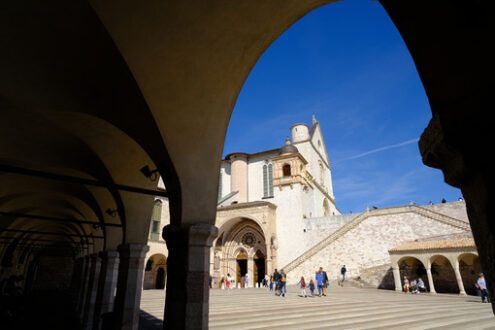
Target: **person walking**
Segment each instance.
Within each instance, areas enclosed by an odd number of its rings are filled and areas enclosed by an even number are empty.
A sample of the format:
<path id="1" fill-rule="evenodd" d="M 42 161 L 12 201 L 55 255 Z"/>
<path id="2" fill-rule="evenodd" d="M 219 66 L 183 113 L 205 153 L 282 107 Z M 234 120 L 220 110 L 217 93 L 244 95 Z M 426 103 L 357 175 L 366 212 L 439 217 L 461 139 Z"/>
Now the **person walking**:
<path id="1" fill-rule="evenodd" d="M 244 279 L 244 287 L 247 288 L 248 288 L 249 281 L 249 277 L 248 273 L 246 273 Z"/>
<path id="2" fill-rule="evenodd" d="M 314 279 L 311 279 L 309 285 L 310 292 L 312 297 L 314 297 L 315 291 L 315 284 L 313 280 Z"/>
<path id="3" fill-rule="evenodd" d="M 321 269 L 319 270 L 321 271 L 316 272 L 315 276 L 317 288 L 318 288 L 318 296 L 321 297 L 322 295 L 322 291 L 324 279 L 323 276 Z"/>
<path id="4" fill-rule="evenodd" d="M 281 275 L 281 285 L 280 292 L 282 297 L 285 297 L 286 291 L 287 293 L 286 286 L 286 275 L 287 274 L 283 273 Z"/>
<path id="5" fill-rule="evenodd" d="M 275 287 L 274 292 L 275 290 L 275 295 L 279 295 L 277 293 L 280 289 L 280 282 L 281 276 L 277 269 L 276 268 L 273 274 L 273 278 Z"/>
<path id="6" fill-rule="evenodd" d="M 345 265 L 343 265 L 341 269 L 342 281 L 343 283 L 345 280 L 345 278 L 347 270 Z"/>
<path id="7" fill-rule="evenodd" d="M 306 299 L 307 295 L 306 288 L 306 283 L 303 276 L 302 276 L 298 284 L 299 284 L 301 291 L 301 297 L 305 297 Z"/>
<path id="8" fill-rule="evenodd" d="M 486 284 L 485 278 L 483 273 L 480 273 L 476 284 L 481 293 L 481 297 L 482 303 L 486 303 L 484 302 L 490 303 L 490 299 Z"/>
<path id="9" fill-rule="evenodd" d="M 228 289 L 232 288 L 230 287 L 231 281 L 231 277 L 229 272 L 227 275 L 226 283 L 227 289 Z"/>
<path id="10" fill-rule="evenodd" d="M 319 270 L 323 277 L 322 288 L 322 295 L 325 296 L 326 296 L 327 292 L 327 288 L 329 285 L 329 280 L 326 271 L 325 272 L 321 266 Z"/>

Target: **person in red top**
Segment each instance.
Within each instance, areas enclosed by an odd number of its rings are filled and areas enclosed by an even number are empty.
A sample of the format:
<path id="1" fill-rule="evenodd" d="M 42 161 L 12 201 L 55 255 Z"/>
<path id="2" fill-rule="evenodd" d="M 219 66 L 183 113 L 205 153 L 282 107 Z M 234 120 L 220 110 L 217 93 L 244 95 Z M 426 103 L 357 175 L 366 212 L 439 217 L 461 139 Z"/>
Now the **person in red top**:
<path id="1" fill-rule="evenodd" d="M 301 297 L 307 297 L 306 288 L 306 284 L 304 278 L 305 277 L 301 277 L 301 279 L 298 284 L 299 284 L 301 291 Z"/>

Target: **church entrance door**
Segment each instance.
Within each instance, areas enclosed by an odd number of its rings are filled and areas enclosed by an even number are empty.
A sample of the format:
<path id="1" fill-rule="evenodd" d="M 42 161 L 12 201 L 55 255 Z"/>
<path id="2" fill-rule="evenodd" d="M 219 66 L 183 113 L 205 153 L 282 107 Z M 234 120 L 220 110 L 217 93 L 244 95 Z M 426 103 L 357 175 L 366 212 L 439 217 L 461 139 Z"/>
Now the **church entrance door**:
<path id="1" fill-rule="evenodd" d="M 247 255 L 244 251 L 240 251 L 236 259 L 237 265 L 236 283 L 240 283 L 240 287 L 244 287 L 243 277 L 244 277 L 247 272 Z"/>
<path id="2" fill-rule="evenodd" d="M 254 278 L 254 282 L 252 283 L 260 283 L 260 287 L 263 279 L 265 275 L 265 258 L 263 254 L 258 250 L 254 256 L 253 258 L 254 260 L 254 268 L 253 272 Z"/>

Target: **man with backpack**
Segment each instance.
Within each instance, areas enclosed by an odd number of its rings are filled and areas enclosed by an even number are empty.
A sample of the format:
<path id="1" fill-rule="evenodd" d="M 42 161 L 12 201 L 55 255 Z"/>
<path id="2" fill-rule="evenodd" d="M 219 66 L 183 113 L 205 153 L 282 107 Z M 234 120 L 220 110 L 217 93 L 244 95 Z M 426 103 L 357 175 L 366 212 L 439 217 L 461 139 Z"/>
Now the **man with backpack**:
<path id="1" fill-rule="evenodd" d="M 324 271 L 322 267 L 320 267 L 319 271 L 322 276 L 322 295 L 325 296 L 326 296 L 327 290 L 328 285 L 329 287 L 329 280 L 326 271 Z"/>
<path id="2" fill-rule="evenodd" d="M 276 268 L 273 274 L 273 278 L 275 285 L 275 295 L 278 295 L 281 293 L 277 294 L 277 290 L 278 292 L 280 289 L 281 280 L 281 276 L 277 269 Z"/>
<path id="3" fill-rule="evenodd" d="M 286 275 L 287 274 L 283 273 L 281 275 L 281 283 L 280 292 L 282 297 L 285 297 L 286 289 Z"/>

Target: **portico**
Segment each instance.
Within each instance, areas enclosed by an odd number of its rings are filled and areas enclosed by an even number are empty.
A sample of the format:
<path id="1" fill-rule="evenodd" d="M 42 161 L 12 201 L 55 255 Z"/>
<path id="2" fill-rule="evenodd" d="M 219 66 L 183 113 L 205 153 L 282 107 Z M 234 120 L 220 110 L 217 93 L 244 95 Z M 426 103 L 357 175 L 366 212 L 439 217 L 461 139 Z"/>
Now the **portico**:
<path id="1" fill-rule="evenodd" d="M 218 237 L 214 242 L 211 250 L 210 273 L 213 277 L 213 286 L 218 287 L 220 280 L 228 274 L 235 280 L 234 286 L 243 287 L 242 279 L 248 274 L 248 286 L 252 287 L 261 282 L 265 274 L 271 273 L 276 266 L 276 231 L 275 214 L 276 206 L 268 202 L 253 202 L 249 203 L 241 203 L 219 208 L 217 214 L 216 226 L 220 229 Z"/>
<path id="2" fill-rule="evenodd" d="M 474 241 L 469 235 L 457 235 L 457 238 L 442 239 L 440 238 L 432 238 L 428 240 L 408 242 L 390 250 L 391 265 L 393 270 L 396 291 L 401 292 L 404 284 L 404 277 L 410 281 L 419 277 L 426 275 L 425 283 L 430 293 L 445 292 L 459 293 L 461 295 L 467 295 L 464 284 L 467 279 L 463 279 L 463 274 L 470 280 L 469 287 L 469 292 L 473 293 L 474 284 L 476 279 L 476 275 L 481 271 L 478 265 L 475 266 L 478 254 Z M 469 260 L 467 264 L 465 260 Z"/>

